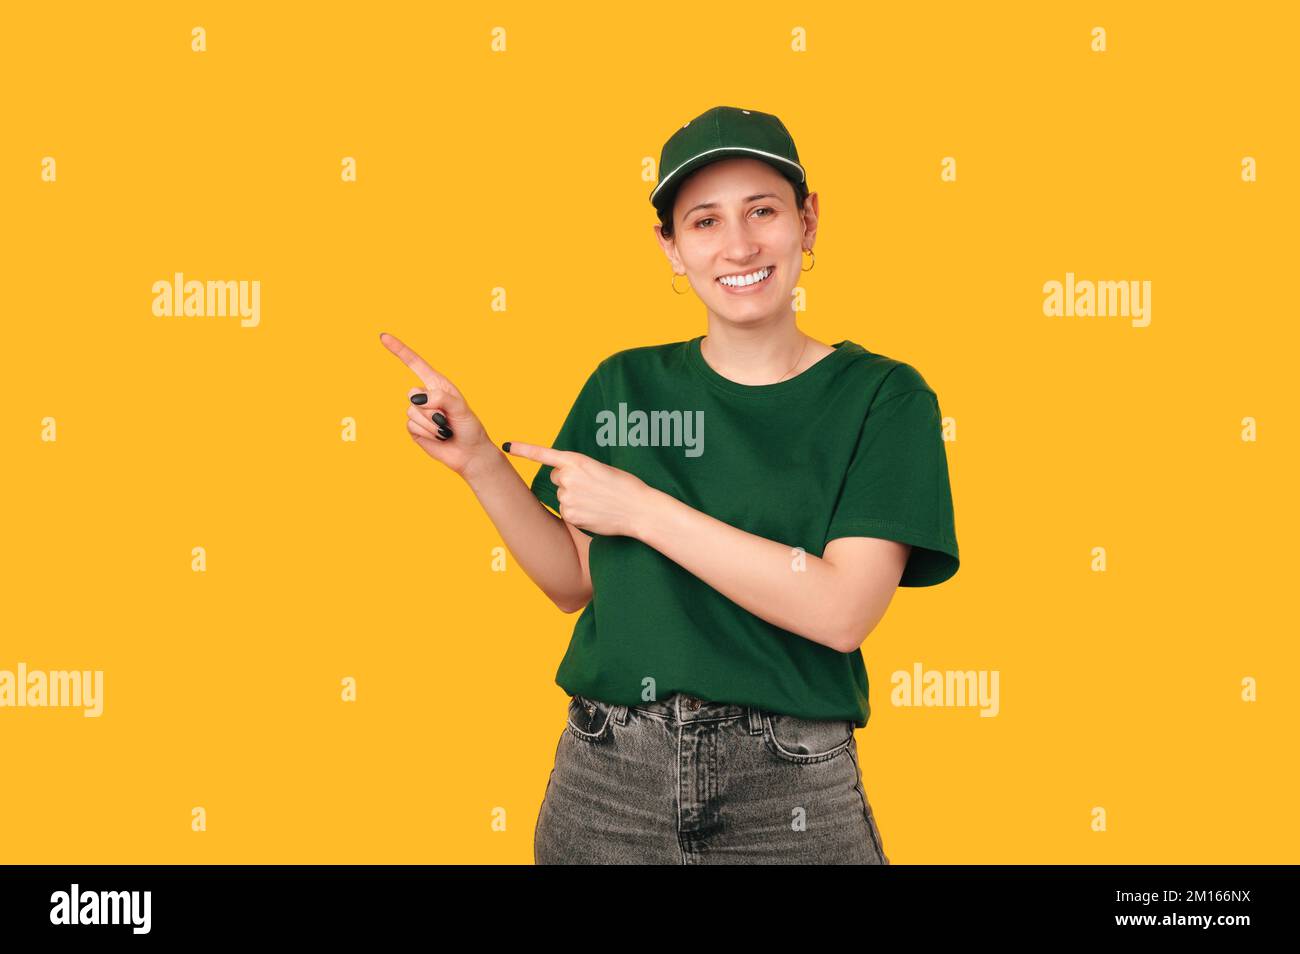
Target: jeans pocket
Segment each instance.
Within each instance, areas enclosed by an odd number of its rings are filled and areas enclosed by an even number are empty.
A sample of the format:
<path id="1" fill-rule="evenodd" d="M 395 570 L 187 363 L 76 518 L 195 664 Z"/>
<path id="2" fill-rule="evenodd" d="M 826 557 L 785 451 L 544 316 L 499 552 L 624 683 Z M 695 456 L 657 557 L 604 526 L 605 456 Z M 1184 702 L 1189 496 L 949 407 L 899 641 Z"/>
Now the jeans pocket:
<path id="1" fill-rule="evenodd" d="M 780 760 L 797 764 L 809 764 L 831 759 L 846 751 L 854 740 L 854 723 L 848 719 L 817 720 L 776 713 L 763 713 L 763 734 L 765 747 Z"/>
<path id="2" fill-rule="evenodd" d="M 573 695 L 570 700 L 567 713 L 567 728 L 573 736 L 582 741 L 594 743 L 600 742 L 608 737 L 613 706 L 607 703 L 577 695 Z"/>

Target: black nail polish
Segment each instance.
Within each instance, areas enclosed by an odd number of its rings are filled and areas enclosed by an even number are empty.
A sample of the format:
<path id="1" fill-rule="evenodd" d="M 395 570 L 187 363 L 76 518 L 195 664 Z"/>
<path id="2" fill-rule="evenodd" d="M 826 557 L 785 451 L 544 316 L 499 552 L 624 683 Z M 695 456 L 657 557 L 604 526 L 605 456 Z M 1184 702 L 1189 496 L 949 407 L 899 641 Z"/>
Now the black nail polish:
<path id="1" fill-rule="evenodd" d="M 438 432 L 439 436 L 445 439 L 449 438 L 453 436 L 453 432 L 449 429 L 444 427 L 439 427 Z"/>
<path id="2" fill-rule="evenodd" d="M 425 393 L 418 393 L 413 395 L 412 395 L 410 399 L 413 404 L 420 405 L 426 404 L 428 400 L 428 395 Z"/>
<path id="3" fill-rule="evenodd" d="M 435 435 L 435 440 L 444 441 L 450 439 L 440 434 Z"/>
<path id="4" fill-rule="evenodd" d="M 504 442 L 502 446 L 504 451 L 508 453 L 510 450 L 511 442 L 507 441 L 508 442 Z"/>
<path id="5" fill-rule="evenodd" d="M 449 427 L 447 420 L 439 411 L 434 411 L 431 416 L 434 422 L 443 427 Z"/>

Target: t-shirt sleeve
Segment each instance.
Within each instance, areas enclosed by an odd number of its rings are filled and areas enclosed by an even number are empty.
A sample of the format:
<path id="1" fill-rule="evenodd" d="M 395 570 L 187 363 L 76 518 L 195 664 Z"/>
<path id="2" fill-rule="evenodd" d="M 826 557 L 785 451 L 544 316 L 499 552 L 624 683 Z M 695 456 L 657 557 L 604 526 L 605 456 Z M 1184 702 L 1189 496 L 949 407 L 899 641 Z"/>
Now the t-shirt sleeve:
<path id="1" fill-rule="evenodd" d="M 554 449 L 579 452 L 605 463 L 610 463 L 609 448 L 598 444 L 596 438 L 598 426 L 597 414 L 606 408 L 600 380 L 601 366 L 590 375 L 580 391 L 557 435 L 550 445 Z M 531 482 L 530 489 L 539 500 L 558 515 L 560 510 L 556 486 L 551 479 L 552 465 L 542 465 Z M 600 536 L 579 527 L 589 537 Z"/>
<path id="2" fill-rule="evenodd" d="M 902 373 L 889 375 L 868 411 L 827 533 L 827 540 L 849 536 L 877 537 L 910 544 L 913 548 L 898 585 L 917 587 L 939 584 L 953 576 L 960 567 L 952 498 L 938 396 L 910 366 L 902 365 Z"/>

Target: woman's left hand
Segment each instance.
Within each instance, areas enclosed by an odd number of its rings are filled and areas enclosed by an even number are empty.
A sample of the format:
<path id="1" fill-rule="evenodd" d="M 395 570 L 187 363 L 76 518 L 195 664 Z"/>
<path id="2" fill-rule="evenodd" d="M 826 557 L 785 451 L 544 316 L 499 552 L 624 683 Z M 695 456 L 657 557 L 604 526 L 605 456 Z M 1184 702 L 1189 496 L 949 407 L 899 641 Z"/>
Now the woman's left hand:
<path id="1" fill-rule="evenodd" d="M 551 447 L 508 441 L 503 447 L 508 454 L 522 457 L 552 466 L 551 480 L 556 485 L 562 518 L 573 525 L 597 534 L 635 536 L 650 503 L 652 489 L 635 475 L 605 464 L 579 452 L 557 450 Z"/>

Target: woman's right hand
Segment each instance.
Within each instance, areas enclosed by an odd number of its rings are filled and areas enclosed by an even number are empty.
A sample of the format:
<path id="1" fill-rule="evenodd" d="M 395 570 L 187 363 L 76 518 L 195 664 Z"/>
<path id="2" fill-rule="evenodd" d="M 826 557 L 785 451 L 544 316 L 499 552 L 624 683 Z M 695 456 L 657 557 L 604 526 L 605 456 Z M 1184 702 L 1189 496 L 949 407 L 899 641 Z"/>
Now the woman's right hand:
<path id="1" fill-rule="evenodd" d="M 397 338 L 387 333 L 380 333 L 381 340 L 385 347 L 399 357 L 422 381 L 424 388 L 411 388 L 408 397 L 423 393 L 429 396 L 423 405 L 409 404 L 407 412 L 407 431 L 416 443 L 430 456 L 444 464 L 464 478 L 471 468 L 485 463 L 493 456 L 502 453 L 492 444 L 481 423 L 452 382 L 436 371 L 422 358 Z M 440 425 L 431 418 L 435 412 L 443 416 L 453 435 L 445 440 L 439 436 Z"/>

